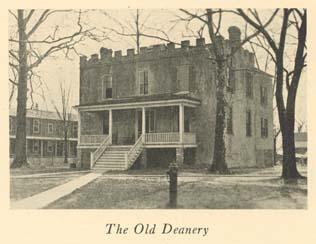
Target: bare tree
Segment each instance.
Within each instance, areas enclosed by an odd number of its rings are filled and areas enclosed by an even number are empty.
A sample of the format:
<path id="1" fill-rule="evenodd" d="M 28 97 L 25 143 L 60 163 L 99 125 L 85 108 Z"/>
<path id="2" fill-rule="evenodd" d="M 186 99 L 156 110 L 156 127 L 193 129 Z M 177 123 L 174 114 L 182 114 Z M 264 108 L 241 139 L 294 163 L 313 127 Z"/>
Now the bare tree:
<path id="1" fill-rule="evenodd" d="M 246 11 L 238 8 L 238 14 L 256 30 L 260 32 L 261 35 L 268 44 L 270 50 L 265 49 L 270 55 L 275 64 L 276 76 L 276 91 L 275 93 L 282 139 L 283 155 L 283 164 L 282 177 L 286 179 L 297 178 L 301 177 L 296 167 L 295 144 L 294 138 L 295 120 L 295 106 L 297 90 L 303 69 L 306 65 L 306 41 L 307 13 L 306 9 L 283 9 L 280 24 L 277 33 L 273 33 L 263 26 L 259 15 L 256 10 L 249 9 Z M 285 60 L 287 56 L 286 51 L 290 48 L 294 49 L 294 61 L 292 65 L 286 63 Z M 290 38 L 293 42 L 287 42 Z M 286 92 L 286 98 L 284 95 Z"/>
<path id="2" fill-rule="evenodd" d="M 36 68 L 45 60 L 49 57 L 60 52 L 64 52 L 65 57 L 69 57 L 71 52 L 77 53 L 75 46 L 86 38 L 95 38 L 92 33 L 93 28 L 89 29 L 85 29 L 81 23 L 82 12 L 69 10 L 52 10 L 48 9 L 44 10 L 26 10 L 21 9 L 14 11 L 8 10 L 13 21 L 11 33 L 9 40 L 9 66 L 14 70 L 15 78 L 8 81 L 17 88 L 12 88 L 12 93 L 17 89 L 17 121 L 16 144 L 16 151 L 14 160 L 10 167 L 15 168 L 27 165 L 26 148 L 26 117 L 27 95 L 28 90 L 33 91 L 32 75 L 34 77 Z M 63 26 L 55 25 L 52 30 L 49 21 L 52 17 L 61 14 L 69 14 L 71 13 L 76 15 L 76 23 L 71 31 L 61 31 Z"/>
<path id="3" fill-rule="evenodd" d="M 210 171 L 215 171 L 221 173 L 227 173 L 228 169 L 225 156 L 226 151 L 224 139 L 225 121 L 225 107 L 227 103 L 225 97 L 225 89 L 227 82 L 227 67 L 229 67 L 229 61 L 237 51 L 239 49 L 246 43 L 259 34 L 259 31 L 255 31 L 250 35 L 246 36 L 244 40 L 236 47 L 228 53 L 224 48 L 224 40 L 221 34 L 222 17 L 224 13 L 232 12 L 233 13 L 237 13 L 233 10 L 213 9 L 206 9 L 200 12 L 193 12 L 183 9 L 179 10 L 187 16 L 185 17 L 181 17 L 182 22 L 183 21 L 189 22 L 193 20 L 199 20 L 203 29 L 205 24 L 207 27 L 209 36 L 212 43 L 212 48 L 210 58 L 214 60 L 216 65 L 216 88 L 217 86 L 216 96 L 217 100 L 216 111 L 215 142 L 214 147 L 214 154 L 213 161 L 210 168 Z M 270 24 L 276 15 L 276 10 L 263 25 L 266 27 Z"/>
<path id="4" fill-rule="evenodd" d="M 63 142 L 64 163 L 68 165 L 68 135 L 72 127 L 72 112 L 71 114 L 72 107 L 70 104 L 71 91 L 71 87 L 66 88 L 66 87 L 65 83 L 60 82 L 60 92 L 61 98 L 60 96 L 61 105 L 60 103 L 61 108 L 58 107 L 56 103 L 52 101 L 54 108 L 59 118 L 62 122 L 62 127 L 61 129 L 63 133 L 63 137 L 64 143 Z"/>
<path id="5" fill-rule="evenodd" d="M 153 27 L 148 25 L 149 20 L 152 16 L 152 13 L 150 12 L 146 14 L 143 13 L 143 10 L 137 9 L 131 11 L 131 17 L 128 21 L 124 21 L 120 20 L 109 14 L 109 12 L 103 12 L 104 15 L 114 23 L 112 27 L 103 27 L 103 30 L 107 32 L 109 36 L 113 33 L 119 36 L 130 38 L 135 44 L 137 53 L 139 54 L 142 41 L 143 38 L 156 39 L 162 41 L 168 42 L 172 42 L 169 37 L 166 31 L 159 27 Z"/>

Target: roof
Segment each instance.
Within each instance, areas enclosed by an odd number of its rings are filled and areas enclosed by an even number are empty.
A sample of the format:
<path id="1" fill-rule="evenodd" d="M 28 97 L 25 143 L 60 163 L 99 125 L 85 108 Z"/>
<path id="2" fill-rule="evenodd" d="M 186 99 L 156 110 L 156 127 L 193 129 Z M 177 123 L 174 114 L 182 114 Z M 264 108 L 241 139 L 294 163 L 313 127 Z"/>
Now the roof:
<path id="1" fill-rule="evenodd" d="M 27 112 L 26 117 L 29 118 L 34 118 L 47 119 L 56 120 L 60 120 L 60 119 L 57 113 L 53 111 L 49 111 L 34 109 L 27 109 Z M 10 116 L 16 116 L 16 108 L 10 108 L 9 113 Z M 77 114 L 73 113 L 72 112 L 70 119 L 72 121 L 77 121 L 78 119 L 78 118 Z"/>
<path id="2" fill-rule="evenodd" d="M 108 99 L 103 101 L 91 103 L 81 104 L 74 107 L 78 107 L 85 106 L 99 105 L 103 105 L 122 104 L 130 103 L 143 102 L 155 101 L 174 100 L 185 99 L 200 103 L 201 101 L 198 99 L 189 95 L 190 94 L 182 94 L 168 93 L 166 94 L 161 94 L 147 95 L 137 96 L 122 98 L 112 99 Z"/>

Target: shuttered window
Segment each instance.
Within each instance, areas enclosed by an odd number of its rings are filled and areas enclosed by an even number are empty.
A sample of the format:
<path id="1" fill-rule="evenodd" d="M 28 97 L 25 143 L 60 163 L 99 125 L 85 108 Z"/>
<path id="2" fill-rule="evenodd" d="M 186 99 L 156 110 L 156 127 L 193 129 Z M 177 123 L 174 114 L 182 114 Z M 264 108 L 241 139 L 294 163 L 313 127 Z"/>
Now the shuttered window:
<path id="1" fill-rule="evenodd" d="M 142 71 L 140 71 L 139 74 L 139 85 L 140 93 L 141 95 L 145 95 L 148 94 L 148 71 L 146 70 Z"/>
<path id="2" fill-rule="evenodd" d="M 110 75 L 105 75 L 103 76 L 102 85 L 102 95 L 103 99 L 113 98 L 112 97 L 112 76 Z"/>

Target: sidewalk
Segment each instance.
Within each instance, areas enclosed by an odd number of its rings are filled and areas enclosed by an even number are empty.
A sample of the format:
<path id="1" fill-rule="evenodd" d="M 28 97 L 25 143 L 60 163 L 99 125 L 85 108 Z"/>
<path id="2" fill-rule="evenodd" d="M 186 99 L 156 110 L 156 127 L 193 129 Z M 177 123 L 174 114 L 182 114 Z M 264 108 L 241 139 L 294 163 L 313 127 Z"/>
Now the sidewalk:
<path id="1" fill-rule="evenodd" d="M 99 177 L 102 174 L 96 173 L 90 173 L 85 175 L 84 175 L 64 184 L 53 188 L 43 192 L 16 202 L 11 203 L 11 209 L 38 209 L 42 208 L 55 201 L 71 193 L 77 189 L 89 183 Z"/>

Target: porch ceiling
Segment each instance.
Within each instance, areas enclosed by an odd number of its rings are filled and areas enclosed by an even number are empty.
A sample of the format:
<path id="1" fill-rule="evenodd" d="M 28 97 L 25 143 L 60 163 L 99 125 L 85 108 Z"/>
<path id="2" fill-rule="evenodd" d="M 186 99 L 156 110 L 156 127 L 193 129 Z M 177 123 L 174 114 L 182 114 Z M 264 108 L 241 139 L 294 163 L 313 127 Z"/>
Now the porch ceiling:
<path id="1" fill-rule="evenodd" d="M 115 99 L 110 99 L 102 101 L 103 102 L 83 104 L 74 107 L 82 111 L 91 111 L 111 109 L 126 109 L 131 108 L 150 107 L 173 106 L 183 104 L 184 106 L 195 107 L 199 106 L 202 103 L 199 99 L 189 96 L 189 94 L 161 94 L 157 95 L 153 95 L 137 96 L 125 98 Z"/>

